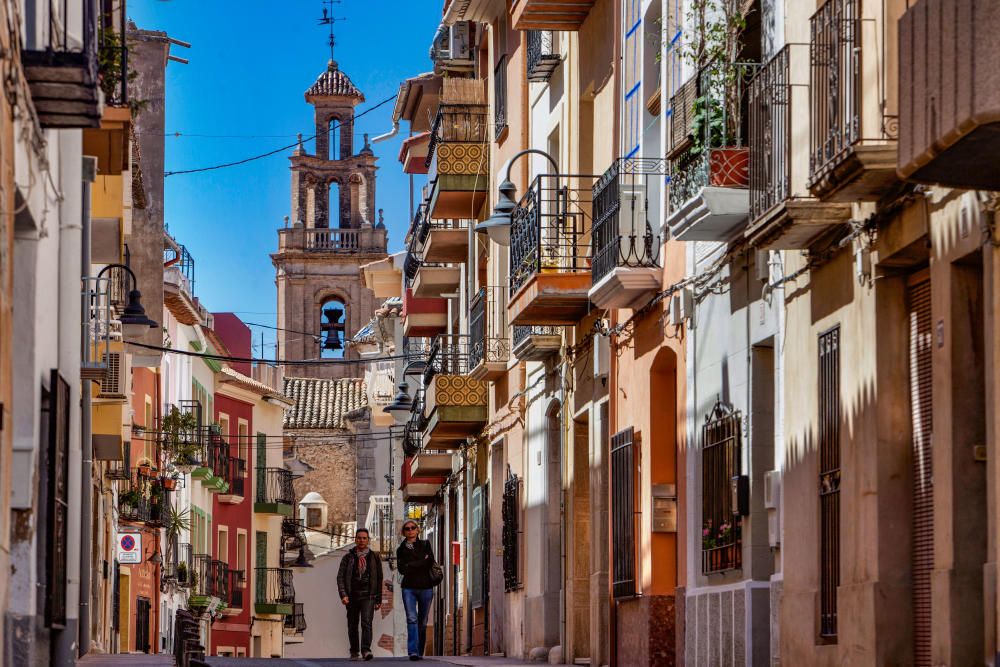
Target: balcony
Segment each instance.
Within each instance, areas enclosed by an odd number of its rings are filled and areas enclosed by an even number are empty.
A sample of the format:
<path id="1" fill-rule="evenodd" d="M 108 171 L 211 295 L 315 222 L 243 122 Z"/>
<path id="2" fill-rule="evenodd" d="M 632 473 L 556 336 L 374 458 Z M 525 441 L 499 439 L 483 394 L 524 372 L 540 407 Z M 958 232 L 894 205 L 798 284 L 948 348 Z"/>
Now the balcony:
<path id="1" fill-rule="evenodd" d="M 435 338 L 427 368 L 424 373 L 425 383 L 425 406 L 426 425 L 423 431 L 423 448 L 446 449 L 457 447 L 468 438 L 477 435 L 487 421 L 487 395 L 485 382 L 469 377 L 469 336 L 457 334 L 442 334 Z"/>
<path id="2" fill-rule="evenodd" d="M 266 614 L 287 615 L 292 614 L 295 597 L 293 582 L 293 573 L 291 569 L 283 568 L 262 568 L 258 567 L 255 571 L 255 599 L 254 612 L 258 614 Z"/>
<path id="3" fill-rule="evenodd" d="M 548 82 L 553 72 L 561 62 L 560 54 L 554 49 L 554 36 L 551 31 L 543 30 L 529 30 L 527 34 L 527 80 L 534 82 Z"/>
<path id="4" fill-rule="evenodd" d="M 495 380 L 506 372 L 511 347 L 507 319 L 507 287 L 482 287 L 474 298 L 470 309 L 469 328 L 470 332 L 469 373 L 471 377 L 481 380 Z"/>
<path id="5" fill-rule="evenodd" d="M 117 320 L 113 319 L 111 278 L 107 275 L 100 277 L 83 277 L 81 332 L 81 378 L 102 382 L 108 373 L 110 357 L 112 349 L 112 341 L 118 341 L 116 348 L 120 348 L 121 335 Z"/>
<path id="6" fill-rule="evenodd" d="M 600 308 L 631 308 L 643 305 L 647 299 L 661 288 L 661 239 L 655 211 L 650 215 L 650 202 L 658 206 L 660 185 L 664 180 L 666 165 L 664 160 L 654 159 L 627 158 L 617 160 L 593 187 L 593 245 L 592 286 L 589 292 L 590 300 Z"/>
<path id="7" fill-rule="evenodd" d="M 169 493 L 161 480 L 143 474 L 144 468 L 133 470 L 129 480 L 119 488 L 118 499 L 118 510 L 119 518 L 126 521 L 139 522 L 144 523 L 152 527 L 163 527 L 169 515 L 170 507 L 170 500 Z"/>
<path id="8" fill-rule="evenodd" d="M 217 425 L 209 426 L 205 451 L 205 457 L 200 466 L 196 467 L 191 473 L 191 477 L 200 481 L 209 492 L 226 494 L 229 490 L 229 479 L 231 475 L 229 444 L 222 438 Z"/>
<path id="9" fill-rule="evenodd" d="M 346 254 L 359 255 L 371 254 L 377 257 L 386 253 L 387 230 L 374 228 L 368 229 L 312 228 L 296 225 L 279 230 L 279 255 L 288 252 L 301 252 L 334 255 Z"/>
<path id="10" fill-rule="evenodd" d="M 427 219 L 426 223 L 428 227 L 423 248 L 423 261 L 431 263 L 465 263 L 468 259 L 469 237 L 469 219 L 445 220 Z"/>
<path id="11" fill-rule="evenodd" d="M 446 298 L 418 298 L 414 296 L 412 288 L 407 288 L 404 294 L 401 315 L 403 319 L 403 335 L 410 337 L 432 337 L 446 330 L 448 308 Z"/>
<path id="12" fill-rule="evenodd" d="M 256 475 L 256 491 L 254 509 L 256 513 L 292 516 L 295 503 L 294 491 L 292 482 L 293 476 L 291 471 L 281 468 L 258 468 Z"/>
<path id="13" fill-rule="evenodd" d="M 535 179 L 512 214 L 510 256 L 510 272 L 508 317 L 511 325 L 575 325 L 590 309 L 588 291 L 591 285 L 590 220 L 593 176 L 539 175 Z"/>
<path id="14" fill-rule="evenodd" d="M 306 618 L 304 612 L 304 604 L 296 602 L 293 605 L 293 610 L 291 614 L 285 616 L 283 628 L 285 636 L 301 636 L 307 628 Z"/>
<path id="15" fill-rule="evenodd" d="M 966 189 L 1000 190 L 1000 173 L 996 168 L 996 156 L 1000 150 L 1000 89 L 995 82 L 997 64 L 1000 60 L 1000 46 L 990 37 L 983 39 L 981 35 L 995 35 L 1000 28 L 1000 17 L 993 3 L 962 3 L 963 8 L 957 11 L 954 0 L 919 0 L 910 4 L 899 23 L 900 102 L 898 174 L 905 179 Z"/>
<path id="16" fill-rule="evenodd" d="M 401 482 L 400 488 L 402 492 L 404 502 L 427 504 L 434 503 L 442 486 L 446 481 L 451 472 L 450 462 L 451 454 L 420 454 L 416 455 L 422 457 L 440 457 L 448 459 L 448 472 L 443 474 L 439 472 L 432 474 L 426 471 L 414 473 L 413 468 L 416 457 L 406 457 L 402 465 Z"/>
<path id="17" fill-rule="evenodd" d="M 481 103 L 442 103 L 439 108 L 432 131 L 427 160 L 429 181 L 433 183 L 428 204 L 428 217 L 435 219 L 476 219 L 487 199 L 489 176 L 489 122 L 488 105 Z M 481 81 L 468 79 L 475 82 L 479 89 L 477 97 L 482 98 Z"/>
<path id="18" fill-rule="evenodd" d="M 163 579 L 170 582 L 179 587 L 188 587 L 192 586 L 193 558 L 192 546 L 187 543 L 180 543 L 175 546 L 171 546 L 167 543 L 167 556 L 163 571 Z"/>
<path id="19" fill-rule="evenodd" d="M 177 406 L 170 406 L 165 415 L 160 418 L 159 431 L 159 444 L 169 463 L 183 473 L 189 473 L 200 467 L 208 465 L 207 445 L 209 437 L 209 429 L 202 425 L 202 407 L 198 400 L 181 400 Z"/>
<path id="20" fill-rule="evenodd" d="M 685 241 L 729 242 L 741 233 L 747 221 L 749 206 L 749 150 L 745 142 L 744 120 L 746 116 L 748 82 L 758 66 L 754 64 L 713 63 L 706 66 L 680 87 L 671 99 L 669 199 L 667 225 L 673 238 Z"/>
<path id="21" fill-rule="evenodd" d="M 517 0 L 511 9 L 512 25 L 515 30 L 537 30 L 576 31 L 580 29 L 595 4 L 594 0 Z"/>
<path id="22" fill-rule="evenodd" d="M 244 607 L 244 594 L 246 585 L 245 572 L 242 570 L 236 570 L 228 569 L 226 572 L 226 590 L 227 596 L 225 599 L 227 615 L 232 615 L 240 613 Z"/>
<path id="23" fill-rule="evenodd" d="M 193 609 L 204 609 L 212 603 L 213 599 L 224 602 L 229 599 L 228 590 L 229 586 L 228 565 L 224 562 L 213 559 L 209 554 L 193 554 L 192 563 L 190 594 L 188 601 L 189 606 Z"/>
<path id="24" fill-rule="evenodd" d="M 843 202 L 878 201 L 896 182 L 898 118 L 893 96 L 886 93 L 888 65 L 886 58 L 885 40 L 894 43 L 895 21 L 884 16 L 862 18 L 861 0 L 828 0 L 810 19 L 810 96 L 810 144 L 809 189 L 818 199 Z"/>
<path id="25" fill-rule="evenodd" d="M 809 57 L 807 45 L 787 45 L 762 67 L 750 84 L 749 99 L 751 169 L 749 224 L 744 234 L 751 245 L 761 248 L 788 249 L 807 249 L 847 221 L 851 214 L 851 204 L 821 201 L 810 195 L 807 187 L 808 157 L 806 150 L 792 148 L 805 145 L 809 130 L 807 124 L 792 120 L 807 118 Z"/>
<path id="26" fill-rule="evenodd" d="M 164 304 L 179 323 L 187 325 L 201 324 L 205 317 L 203 309 L 195 299 L 193 290 L 195 261 L 184 245 L 177 244 L 168 235 L 165 239 L 164 260 Z"/>
<path id="27" fill-rule="evenodd" d="M 127 21 L 125 3 L 119 3 L 117 18 L 109 12 L 100 17 L 100 28 L 98 32 L 98 77 L 106 106 L 114 107 L 128 107 L 129 103 L 128 87 L 130 67 L 128 58 L 129 50 L 125 38 L 124 27 Z"/>
<path id="28" fill-rule="evenodd" d="M 29 86 L 34 107 L 42 128 L 58 129 L 99 127 L 101 114 L 98 90 L 97 13 L 94 0 L 86 0 L 72 3 L 68 0 L 42 0 L 33 4 L 35 25 L 43 26 L 38 36 L 30 32 L 25 35 L 25 48 L 20 52 L 24 76 Z"/>
<path id="29" fill-rule="evenodd" d="M 228 490 L 218 496 L 219 502 L 225 504 L 238 504 L 244 501 L 245 494 L 247 467 L 245 460 L 231 456 L 228 460 L 229 466 Z"/>
<path id="30" fill-rule="evenodd" d="M 545 325 L 522 325 L 512 327 L 513 354 L 521 361 L 542 361 L 559 352 L 562 344 L 562 338 L 561 327 Z"/>

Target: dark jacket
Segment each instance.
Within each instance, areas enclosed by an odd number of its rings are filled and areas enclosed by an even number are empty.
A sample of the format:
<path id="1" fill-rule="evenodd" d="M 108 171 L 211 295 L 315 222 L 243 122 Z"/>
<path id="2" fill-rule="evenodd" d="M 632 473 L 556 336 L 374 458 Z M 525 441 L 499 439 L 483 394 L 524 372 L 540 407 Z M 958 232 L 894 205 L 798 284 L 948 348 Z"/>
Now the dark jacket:
<path id="1" fill-rule="evenodd" d="M 339 596 L 351 598 L 358 558 L 355 547 L 349 550 L 342 559 L 338 572 L 337 581 Z M 370 549 L 367 558 L 367 570 L 369 574 L 369 585 L 370 599 L 381 603 L 383 578 L 382 565 L 378 553 Z"/>
<path id="2" fill-rule="evenodd" d="M 406 548 L 405 540 L 397 547 L 397 566 L 399 571 L 403 576 L 401 587 L 408 589 L 429 589 L 435 587 L 430 578 L 430 570 L 435 561 L 430 541 L 418 539 L 413 549 Z"/>

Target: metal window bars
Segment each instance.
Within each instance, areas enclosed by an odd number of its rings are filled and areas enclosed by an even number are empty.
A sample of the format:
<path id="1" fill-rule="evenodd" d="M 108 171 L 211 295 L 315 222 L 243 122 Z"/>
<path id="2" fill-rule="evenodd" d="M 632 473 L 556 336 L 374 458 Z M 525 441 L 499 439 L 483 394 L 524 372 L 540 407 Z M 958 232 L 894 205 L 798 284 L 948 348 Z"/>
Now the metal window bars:
<path id="1" fill-rule="evenodd" d="M 593 186 L 593 284 L 597 283 L 617 267 L 660 267 L 661 242 L 657 214 L 660 188 L 669 169 L 665 159 L 619 158 Z M 654 210 L 650 211 L 651 202 Z"/>
<path id="2" fill-rule="evenodd" d="M 294 604 L 295 593 L 293 583 L 292 569 L 282 568 L 265 568 L 257 567 L 255 571 L 255 602 L 259 604 Z"/>
<path id="3" fill-rule="evenodd" d="M 294 505 L 294 493 L 292 472 L 282 468 L 269 467 L 265 468 L 257 468 L 256 502 L 261 503 Z"/>
<path id="4" fill-rule="evenodd" d="M 241 570 L 226 569 L 226 575 L 227 579 L 226 583 L 227 587 L 227 605 L 229 608 L 242 609 L 244 605 L 245 571 Z"/>
<path id="5" fill-rule="evenodd" d="M 590 243 L 592 186 L 596 177 L 585 175 L 544 174 L 536 176 L 512 213 L 511 230 L 509 293 L 512 298 L 530 278 L 541 272 L 565 273 L 591 271 L 591 252 Z"/>
<path id="6" fill-rule="evenodd" d="M 839 159 L 861 137 L 861 16 L 859 0 L 829 0 L 810 18 L 810 60 L 811 64 L 810 85 L 811 101 L 810 174 L 816 174 L 828 164 Z"/>
<path id="7" fill-rule="evenodd" d="M 41 15 L 46 24 L 40 43 L 35 42 L 35 36 L 30 30 L 25 37 L 25 51 L 32 56 L 25 59 L 33 64 L 37 62 L 50 65 L 69 64 L 85 64 L 96 74 L 97 66 L 95 55 L 95 38 L 97 31 L 97 12 L 94 0 L 86 0 L 71 2 L 67 0 L 48 0 L 48 2 L 40 2 L 34 3 L 37 13 Z M 70 29 L 78 7 L 81 14 L 81 28 L 79 32 Z"/>
<path id="8" fill-rule="evenodd" d="M 504 363 L 509 360 L 511 347 L 507 322 L 507 286 L 493 286 L 491 287 L 482 287 L 474 298 L 470 308 L 469 328 L 470 346 L 468 367 L 473 369 L 484 363 Z"/>
<path id="9" fill-rule="evenodd" d="M 430 378 L 437 374 L 452 375 L 467 375 L 470 368 L 470 340 L 468 334 L 438 334 L 433 341 L 427 367 L 424 373 L 425 381 L 425 387 L 429 382 Z"/>
<path id="10" fill-rule="evenodd" d="M 836 328 L 821 335 L 818 342 L 819 389 L 818 393 L 819 413 L 819 472 L 820 541 L 820 635 L 827 638 L 837 637 L 838 631 L 838 590 L 840 582 L 840 500 L 841 474 L 840 419 L 840 329 Z"/>
<path id="11" fill-rule="evenodd" d="M 707 574 L 740 568 L 742 564 L 741 517 L 734 512 L 731 486 L 733 478 L 741 474 L 741 420 L 740 413 L 727 404 L 717 401 L 702 428 L 702 573 Z"/>
<path id="12" fill-rule="evenodd" d="M 630 427 L 612 436 L 610 453 L 611 465 L 611 480 L 612 500 L 611 504 L 612 524 L 611 538 L 612 544 L 612 572 L 613 598 L 635 597 L 637 591 L 636 582 L 636 462 L 634 443 L 634 428 Z"/>
<path id="13" fill-rule="evenodd" d="M 437 152 L 437 147 L 442 143 L 470 143 L 483 144 L 487 143 L 488 111 L 487 106 L 483 104 L 467 103 L 441 103 L 432 126 L 425 166 L 431 167 Z"/>
<path id="14" fill-rule="evenodd" d="M 284 629 L 286 634 L 297 636 L 301 635 L 307 629 L 307 625 L 305 616 L 303 603 L 295 602 L 293 606 L 293 610 L 292 614 L 285 616 L 284 623 Z"/>
<path id="15" fill-rule="evenodd" d="M 503 572 L 505 591 L 515 590 L 521 587 L 520 564 L 520 502 L 522 485 L 519 477 L 511 472 L 508 467 L 507 476 L 504 485 L 501 511 L 502 515 L 502 544 Z"/>
<path id="16" fill-rule="evenodd" d="M 670 162 L 668 203 L 670 210 L 675 212 L 707 186 L 747 187 L 749 156 L 741 154 L 746 151 L 748 88 L 749 82 L 760 65 L 756 63 L 728 63 L 714 62 L 704 66 L 671 97 L 671 146 L 667 156 Z"/>
<path id="17" fill-rule="evenodd" d="M 507 126 L 507 55 L 503 54 L 496 64 L 494 70 L 494 139 L 498 140 Z"/>

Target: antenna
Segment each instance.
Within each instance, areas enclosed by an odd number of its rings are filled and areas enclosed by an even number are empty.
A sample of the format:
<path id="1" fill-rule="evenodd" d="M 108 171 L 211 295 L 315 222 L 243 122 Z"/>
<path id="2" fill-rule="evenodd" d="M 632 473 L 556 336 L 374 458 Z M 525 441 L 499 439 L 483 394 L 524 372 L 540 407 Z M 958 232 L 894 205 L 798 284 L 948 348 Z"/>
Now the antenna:
<path id="1" fill-rule="evenodd" d="M 334 23 L 340 21 L 346 21 L 346 17 L 333 17 L 333 4 L 341 4 L 341 0 L 322 0 L 323 7 L 322 12 L 322 17 L 318 19 L 318 25 L 329 25 L 329 33 L 328 42 L 330 49 L 330 61 L 332 65 L 336 65 L 334 58 L 335 35 L 334 34 Z"/>

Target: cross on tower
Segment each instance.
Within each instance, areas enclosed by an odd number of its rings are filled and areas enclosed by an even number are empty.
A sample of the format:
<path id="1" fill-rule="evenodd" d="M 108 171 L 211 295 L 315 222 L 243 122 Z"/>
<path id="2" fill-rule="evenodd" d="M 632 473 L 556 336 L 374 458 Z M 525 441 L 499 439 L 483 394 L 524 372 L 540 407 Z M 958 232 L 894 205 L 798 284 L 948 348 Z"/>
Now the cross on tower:
<path id="1" fill-rule="evenodd" d="M 329 25 L 329 33 L 328 42 L 330 49 L 330 62 L 334 63 L 334 48 L 335 44 L 334 23 L 338 21 L 345 21 L 346 17 L 333 17 L 333 4 L 341 4 L 341 0 L 322 0 L 323 7 L 322 16 L 318 21 L 318 25 Z"/>

